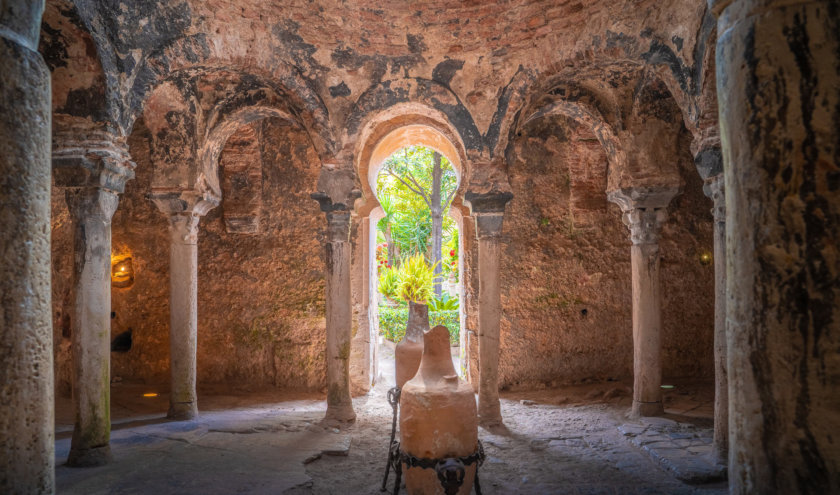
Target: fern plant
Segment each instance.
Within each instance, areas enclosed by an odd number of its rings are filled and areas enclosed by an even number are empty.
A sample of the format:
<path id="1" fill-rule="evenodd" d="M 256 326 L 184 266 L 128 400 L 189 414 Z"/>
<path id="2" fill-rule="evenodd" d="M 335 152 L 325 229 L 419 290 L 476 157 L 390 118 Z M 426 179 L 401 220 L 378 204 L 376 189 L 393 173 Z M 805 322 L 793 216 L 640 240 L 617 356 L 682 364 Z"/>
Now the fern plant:
<path id="1" fill-rule="evenodd" d="M 433 279 L 434 275 L 433 270 L 426 262 L 425 257 L 421 254 L 416 254 L 403 261 L 399 268 L 399 283 L 398 296 L 406 300 L 424 304 L 432 297 L 433 291 Z"/>

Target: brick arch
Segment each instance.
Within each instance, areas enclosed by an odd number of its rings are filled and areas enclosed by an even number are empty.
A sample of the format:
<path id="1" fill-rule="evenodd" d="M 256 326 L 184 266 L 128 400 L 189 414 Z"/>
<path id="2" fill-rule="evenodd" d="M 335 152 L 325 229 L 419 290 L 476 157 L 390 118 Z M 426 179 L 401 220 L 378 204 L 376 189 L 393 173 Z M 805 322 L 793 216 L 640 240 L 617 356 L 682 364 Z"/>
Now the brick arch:
<path id="1" fill-rule="evenodd" d="M 606 120 L 602 114 L 589 98 L 566 99 L 567 93 L 558 94 L 543 100 L 540 106 L 528 112 L 516 130 L 522 129 L 529 123 L 536 120 L 553 116 L 560 115 L 573 120 L 589 129 L 598 140 L 604 149 L 608 162 L 607 179 L 608 187 L 617 182 L 619 174 L 626 168 L 627 157 L 616 132 L 615 126 Z"/>
<path id="2" fill-rule="evenodd" d="M 268 51 L 251 53 L 244 52 L 249 43 L 241 43 L 243 53 L 224 51 L 201 36 L 185 36 L 154 52 L 145 59 L 134 86 L 127 96 L 128 114 L 125 118 L 129 127 L 143 110 L 149 97 L 158 85 L 178 74 L 197 74 L 218 71 L 230 71 L 250 75 L 284 95 L 289 112 L 307 132 L 322 160 L 335 154 L 339 147 L 324 101 L 313 87 L 314 82 L 302 76 L 297 68 L 281 60 Z"/>
<path id="3" fill-rule="evenodd" d="M 158 189 L 178 189 L 191 188 L 217 201 L 221 200 L 221 189 L 218 168 L 219 157 L 228 138 L 237 128 L 265 118 L 274 117 L 283 119 L 307 131 L 306 121 L 291 102 L 287 90 L 252 74 L 224 69 L 216 71 L 190 69 L 174 73 L 155 88 L 150 95 L 144 110 L 145 120 L 153 134 L 153 155 L 158 155 L 156 177 L 154 187 Z M 203 109 L 197 89 L 203 83 L 220 81 L 226 83 L 225 94 L 213 103 L 208 111 Z M 325 149 L 326 143 L 308 131 L 313 148 L 322 156 L 331 152 Z M 174 135 L 170 138 L 185 145 L 180 148 L 155 144 L 168 134 Z M 179 156 L 167 157 L 159 148 L 169 148 L 165 152 Z M 176 180 L 167 180 L 173 173 Z"/>
<path id="4" fill-rule="evenodd" d="M 484 138 L 478 129 L 472 115 L 459 98 L 450 88 L 435 81 L 419 78 L 407 78 L 404 79 L 384 81 L 368 89 L 358 98 L 345 122 L 345 134 L 343 140 L 345 144 L 358 143 L 362 138 L 362 134 L 369 122 L 379 119 L 385 114 L 396 116 L 400 113 L 411 113 L 405 111 L 406 106 L 417 109 L 416 113 L 420 116 L 430 115 L 455 135 L 467 152 L 481 153 L 484 148 Z M 394 111 L 395 107 L 403 109 Z"/>
<path id="5" fill-rule="evenodd" d="M 383 162 L 394 152 L 411 145 L 423 145 L 434 149 L 447 157 L 459 176 L 459 186 L 452 203 L 452 208 L 460 210 L 465 214 L 469 214 L 463 203 L 463 196 L 471 169 L 466 148 L 458 131 L 442 112 L 421 104 L 407 103 L 396 105 L 367 116 L 359 131 L 354 152 L 354 167 L 360 180 L 364 199 L 356 209 L 361 216 L 366 216 L 379 205 L 374 189 L 376 177 Z"/>

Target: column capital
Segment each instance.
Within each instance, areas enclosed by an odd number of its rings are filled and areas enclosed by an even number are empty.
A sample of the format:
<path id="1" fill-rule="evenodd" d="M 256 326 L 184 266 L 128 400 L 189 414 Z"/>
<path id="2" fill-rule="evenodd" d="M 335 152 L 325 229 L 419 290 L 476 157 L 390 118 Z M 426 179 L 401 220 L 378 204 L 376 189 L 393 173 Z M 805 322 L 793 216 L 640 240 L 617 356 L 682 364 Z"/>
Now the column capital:
<path id="1" fill-rule="evenodd" d="M 171 241 L 187 245 L 193 245 L 197 244 L 198 230 L 199 222 L 201 217 L 199 214 L 191 212 L 182 212 L 169 215 L 169 228 L 171 236 Z"/>
<path id="2" fill-rule="evenodd" d="M 496 238 L 501 235 L 503 224 L 505 206 L 513 197 L 512 192 L 501 192 L 493 191 L 485 193 L 477 193 L 469 190 L 465 195 L 465 199 L 469 205 L 472 213 L 476 221 L 476 234 L 478 238 Z"/>
<path id="3" fill-rule="evenodd" d="M 220 204 L 220 198 L 216 197 L 212 192 L 208 191 L 203 192 L 191 189 L 182 189 L 154 188 L 148 197 L 162 213 L 169 215 L 183 214 L 188 215 L 204 216 L 211 210 Z"/>
<path id="4" fill-rule="evenodd" d="M 624 188 L 608 193 L 608 200 L 618 205 L 622 211 L 622 221 L 630 230 L 630 238 L 633 245 L 652 244 L 657 244 L 661 227 L 667 217 L 667 206 L 680 190 L 676 187 L 645 187 L 643 188 Z"/>
<path id="5" fill-rule="evenodd" d="M 119 201 L 119 197 L 115 192 L 105 189 L 94 187 L 83 187 L 81 188 L 68 188 L 65 192 L 65 200 L 74 221 L 79 221 L 87 219 L 97 219 L 109 224 L 117 208 Z"/>
<path id="6" fill-rule="evenodd" d="M 348 242 L 351 228 L 350 218 L 351 216 L 349 211 L 340 210 L 342 211 L 332 211 L 326 213 L 327 223 L 327 242 Z"/>
<path id="7" fill-rule="evenodd" d="M 353 208 L 355 200 L 362 196 L 362 192 L 357 189 L 352 189 L 346 194 L 342 194 L 343 197 L 337 199 L 334 196 L 322 191 L 317 191 L 310 194 L 311 199 L 318 201 L 321 211 L 327 213 L 339 211 L 347 211 L 349 214 L 349 210 Z"/>
<path id="8" fill-rule="evenodd" d="M 509 192 L 492 191 L 484 193 L 480 193 L 468 190 L 465 194 L 465 200 L 469 205 L 471 210 L 474 214 L 495 213 L 504 213 L 506 204 L 513 198 L 513 194 Z"/>
<path id="9" fill-rule="evenodd" d="M 53 175 L 57 186 L 69 188 L 96 188 L 116 194 L 123 193 L 127 181 L 134 178 L 135 163 L 131 159 L 125 138 L 117 136 L 97 125 L 86 121 L 82 123 L 65 118 L 58 118 L 53 139 L 52 161 Z"/>
<path id="10" fill-rule="evenodd" d="M 703 190 L 706 196 L 713 200 L 713 207 L 711 210 L 715 222 L 720 223 L 725 223 L 725 214 L 726 210 L 725 205 L 725 191 L 724 178 L 722 174 L 707 178 L 704 184 Z"/>

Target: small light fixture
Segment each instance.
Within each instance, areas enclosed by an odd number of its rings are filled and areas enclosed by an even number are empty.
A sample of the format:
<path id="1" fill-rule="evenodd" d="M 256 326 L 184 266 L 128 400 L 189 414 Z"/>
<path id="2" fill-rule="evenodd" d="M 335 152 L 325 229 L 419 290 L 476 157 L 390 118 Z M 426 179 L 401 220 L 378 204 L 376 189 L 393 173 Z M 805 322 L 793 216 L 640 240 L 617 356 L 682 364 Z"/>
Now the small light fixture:
<path id="1" fill-rule="evenodd" d="M 158 396 L 158 393 L 153 392 L 150 392 L 149 393 L 145 393 L 144 392 L 143 397 L 149 398 L 156 397 Z"/>
<path id="2" fill-rule="evenodd" d="M 712 263 L 713 259 L 713 255 L 708 251 L 702 251 L 699 256 L 699 261 L 701 265 L 706 266 L 707 266 Z"/>
<path id="3" fill-rule="evenodd" d="M 133 285 L 134 279 L 134 275 L 133 264 L 131 255 L 120 255 L 116 256 L 112 256 L 112 267 L 111 272 L 112 286 L 118 288 L 127 288 Z"/>
<path id="4" fill-rule="evenodd" d="M 673 385 L 661 385 L 661 389 L 668 390 L 674 389 L 676 387 Z"/>

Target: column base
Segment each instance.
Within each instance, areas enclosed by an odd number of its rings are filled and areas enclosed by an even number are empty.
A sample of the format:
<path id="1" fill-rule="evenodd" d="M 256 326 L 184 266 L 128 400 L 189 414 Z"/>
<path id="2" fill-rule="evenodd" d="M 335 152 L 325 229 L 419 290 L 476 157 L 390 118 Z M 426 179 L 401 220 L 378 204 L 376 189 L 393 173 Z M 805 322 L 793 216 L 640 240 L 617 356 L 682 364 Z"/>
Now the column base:
<path id="1" fill-rule="evenodd" d="M 634 400 L 632 405 L 631 416 L 635 418 L 640 417 L 660 416 L 664 414 L 664 409 L 662 401 L 652 402 L 640 402 Z"/>
<path id="2" fill-rule="evenodd" d="M 167 416 L 168 419 L 177 420 L 191 420 L 198 417 L 197 402 L 188 402 L 186 403 L 171 403 Z"/>
<path id="3" fill-rule="evenodd" d="M 345 404 L 334 406 L 328 405 L 324 420 L 328 421 L 353 422 L 357 419 L 351 404 Z"/>
<path id="4" fill-rule="evenodd" d="M 480 416 L 478 418 L 478 425 L 485 429 L 489 430 L 493 430 L 500 427 L 504 426 L 501 416 L 494 416 L 490 417 Z"/>
<path id="5" fill-rule="evenodd" d="M 108 464 L 111 460 L 111 453 L 109 444 L 101 447 L 96 447 L 88 449 L 74 449 L 71 447 L 66 465 L 70 467 L 94 467 Z"/>
<path id="6" fill-rule="evenodd" d="M 498 426 L 503 424 L 500 407 L 500 403 L 498 398 L 485 401 L 484 407 L 482 407 L 482 399 L 479 393 L 478 421 L 480 426 L 485 427 L 491 427 Z"/>

